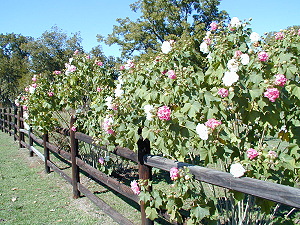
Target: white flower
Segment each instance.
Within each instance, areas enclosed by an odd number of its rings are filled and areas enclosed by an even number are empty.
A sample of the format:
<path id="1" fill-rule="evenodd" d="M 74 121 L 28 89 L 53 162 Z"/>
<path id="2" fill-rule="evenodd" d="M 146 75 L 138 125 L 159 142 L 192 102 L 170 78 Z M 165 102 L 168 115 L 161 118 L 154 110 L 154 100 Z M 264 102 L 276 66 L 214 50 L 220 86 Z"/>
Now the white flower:
<path id="1" fill-rule="evenodd" d="M 230 22 L 230 25 L 233 27 L 240 27 L 241 26 L 241 22 L 237 17 L 233 17 Z"/>
<path id="2" fill-rule="evenodd" d="M 237 73 L 235 72 L 225 72 L 224 77 L 222 79 L 225 86 L 231 86 L 234 82 L 238 81 L 239 77 Z"/>
<path id="3" fill-rule="evenodd" d="M 200 51 L 206 54 L 210 52 L 209 51 L 208 46 L 206 42 L 202 42 L 200 45 Z"/>
<path id="4" fill-rule="evenodd" d="M 31 86 L 30 88 L 29 86 L 29 93 L 33 94 L 35 92 L 35 88 Z"/>
<path id="5" fill-rule="evenodd" d="M 29 131 L 30 127 L 25 121 L 24 123 L 24 127 L 27 131 L 28 129 Z"/>
<path id="6" fill-rule="evenodd" d="M 235 163 L 233 164 L 232 164 L 230 168 L 230 172 L 233 176 L 234 177 L 239 177 L 243 176 L 246 171 L 244 167 L 239 163 Z"/>
<path id="7" fill-rule="evenodd" d="M 121 88 L 122 85 L 121 84 L 117 84 L 117 86 L 115 90 L 115 96 L 117 97 L 121 97 L 122 96 L 124 92 Z"/>
<path id="8" fill-rule="evenodd" d="M 251 42 L 253 43 L 254 42 L 258 42 L 260 39 L 260 35 L 258 33 L 254 32 L 252 32 L 250 36 Z"/>
<path id="9" fill-rule="evenodd" d="M 169 41 L 164 41 L 161 47 L 161 49 L 164 54 L 168 54 L 172 49 L 171 42 Z"/>
<path id="10" fill-rule="evenodd" d="M 243 65 L 247 65 L 249 63 L 250 59 L 248 54 L 243 54 L 239 57 L 241 58 L 241 62 Z"/>
<path id="11" fill-rule="evenodd" d="M 227 64 L 227 68 L 232 72 L 237 72 L 238 70 L 238 62 L 234 59 L 230 59 Z"/>
<path id="12" fill-rule="evenodd" d="M 131 69 L 129 68 L 134 68 L 135 66 L 134 62 L 132 61 L 134 60 L 129 60 L 131 59 L 127 60 L 127 62 L 124 66 L 126 70 Z"/>
<path id="13" fill-rule="evenodd" d="M 110 96 L 105 99 L 106 103 L 105 103 L 108 108 L 109 109 L 113 109 L 112 102 L 113 98 Z"/>
<path id="14" fill-rule="evenodd" d="M 24 112 L 23 115 L 23 117 L 26 121 L 29 117 L 29 116 L 28 112 Z"/>
<path id="15" fill-rule="evenodd" d="M 149 120 L 153 120 L 153 116 L 151 112 L 152 109 L 153 111 L 154 107 L 151 105 L 145 105 L 144 108 L 144 110 L 146 114 L 146 119 Z"/>
<path id="16" fill-rule="evenodd" d="M 208 130 L 207 126 L 206 126 L 203 124 L 198 124 L 196 127 L 196 131 L 199 136 L 202 140 L 207 140 L 208 138 Z"/>
<path id="17" fill-rule="evenodd" d="M 208 59 L 212 59 L 212 58 L 210 51 L 206 58 Z"/>

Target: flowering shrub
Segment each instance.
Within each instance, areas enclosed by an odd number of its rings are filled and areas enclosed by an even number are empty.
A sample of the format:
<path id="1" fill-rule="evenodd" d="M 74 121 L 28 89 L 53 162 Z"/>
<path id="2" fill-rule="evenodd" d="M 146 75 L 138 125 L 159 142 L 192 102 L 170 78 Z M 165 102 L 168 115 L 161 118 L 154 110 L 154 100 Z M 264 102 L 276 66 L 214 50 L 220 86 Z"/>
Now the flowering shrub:
<path id="1" fill-rule="evenodd" d="M 206 166 L 217 164 L 237 178 L 243 176 L 273 181 L 292 186 L 297 186 L 299 181 L 300 155 L 300 98 L 299 75 L 300 36 L 298 31 L 292 29 L 283 31 L 270 38 L 268 42 L 262 37 L 248 28 L 246 23 L 234 17 L 228 26 L 212 23 L 211 28 L 206 34 L 197 34 L 192 37 L 184 36 L 178 39 L 163 42 L 161 52 L 153 56 L 144 56 L 137 62 L 130 60 L 120 67 L 118 79 L 113 80 L 112 76 L 113 72 L 99 61 L 81 54 L 75 55 L 66 65 L 65 72 L 54 74 L 51 83 L 38 76 L 33 80 L 33 84 L 27 88 L 27 93 L 22 104 L 29 110 L 30 123 L 39 127 L 47 129 L 56 125 L 52 112 L 66 110 L 77 116 L 76 129 L 96 137 L 99 143 L 107 145 L 109 150 L 118 145 L 137 150 L 136 143 L 139 137 L 138 130 L 142 130 L 142 137 L 150 140 L 153 154 L 158 154 L 181 161 L 197 163 Z M 182 220 L 178 212 L 182 207 L 183 199 L 193 199 L 192 187 L 185 187 L 186 176 L 182 177 L 176 170 L 172 169 L 172 179 L 180 190 L 170 195 L 157 191 L 147 195 L 142 185 L 131 184 L 137 194 L 137 187 L 141 190 L 139 197 L 150 204 L 146 211 L 149 218 L 155 218 L 156 208 L 162 208 L 164 204 L 173 219 Z M 192 222 L 214 215 L 215 208 L 211 205 L 213 200 L 216 205 L 219 199 L 209 199 L 203 194 L 191 208 Z M 160 200 L 152 201 L 160 195 Z"/>

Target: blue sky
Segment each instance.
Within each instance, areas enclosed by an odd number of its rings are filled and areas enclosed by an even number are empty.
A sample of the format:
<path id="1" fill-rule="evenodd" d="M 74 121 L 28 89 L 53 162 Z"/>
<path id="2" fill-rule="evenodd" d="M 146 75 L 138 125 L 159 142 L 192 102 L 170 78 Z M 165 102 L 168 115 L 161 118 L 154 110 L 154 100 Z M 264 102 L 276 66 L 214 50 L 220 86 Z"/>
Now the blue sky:
<path id="1" fill-rule="evenodd" d="M 37 38 L 41 36 L 46 30 L 50 30 L 52 26 L 57 26 L 70 35 L 71 33 L 80 32 L 82 39 L 82 44 L 85 50 L 89 51 L 95 46 L 99 44 L 96 37 L 97 34 L 106 35 L 112 32 L 113 25 L 117 25 L 116 19 L 121 18 L 130 17 L 133 21 L 139 16 L 130 10 L 129 5 L 137 0 L 0 0 L 0 5 L 1 9 L 0 16 L 0 33 L 14 33 Z M 219 9 L 227 11 L 231 17 L 235 16 L 241 19 L 253 18 L 251 28 L 259 34 L 270 31 L 278 31 L 292 25 L 300 25 L 300 16 L 299 12 L 300 6 L 300 0 L 290 0 L 286 1 L 278 0 L 222 0 Z M 103 46 L 103 50 L 106 55 L 119 55 L 118 46 Z"/>

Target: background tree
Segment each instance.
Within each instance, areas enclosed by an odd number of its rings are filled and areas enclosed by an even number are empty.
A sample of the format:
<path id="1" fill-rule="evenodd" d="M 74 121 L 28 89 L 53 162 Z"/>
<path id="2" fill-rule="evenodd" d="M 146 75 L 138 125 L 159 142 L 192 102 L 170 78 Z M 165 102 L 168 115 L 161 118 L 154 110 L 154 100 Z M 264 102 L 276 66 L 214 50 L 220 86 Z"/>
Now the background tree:
<path id="1" fill-rule="evenodd" d="M 26 49 L 30 52 L 31 58 L 31 63 L 30 68 L 36 73 L 41 73 L 52 74 L 53 71 L 57 70 L 61 70 L 65 68 L 65 64 L 73 54 L 76 49 L 82 51 L 81 41 L 82 41 L 79 33 L 75 33 L 70 37 L 60 29 L 57 27 L 52 27 L 50 31 L 45 31 L 39 39 L 31 41 L 27 44 Z"/>
<path id="2" fill-rule="evenodd" d="M 106 39 L 105 37 L 98 35 L 98 40 L 103 41 L 104 40 L 107 45 L 118 44 L 121 48 L 122 56 L 130 56 L 137 52 L 141 53 L 156 52 L 164 40 L 171 39 L 175 39 L 175 40 L 183 35 L 190 35 L 206 29 L 212 21 L 220 22 L 228 18 L 227 12 L 218 10 L 218 5 L 220 4 L 220 0 L 202 0 L 198 1 L 192 0 L 140 0 L 130 5 L 132 11 L 141 13 L 141 16 L 135 21 L 131 21 L 128 17 L 124 19 L 117 19 L 119 26 L 114 26 L 113 31 Z"/>
<path id="3" fill-rule="evenodd" d="M 28 67 L 29 63 L 29 54 L 23 47 L 33 38 L 23 36 L 19 34 L 10 33 L 12 34 L 0 34 L 0 100 L 4 105 L 8 105 L 12 103 L 18 94 L 20 89 L 23 89 L 24 85 L 29 78 L 29 71 Z"/>

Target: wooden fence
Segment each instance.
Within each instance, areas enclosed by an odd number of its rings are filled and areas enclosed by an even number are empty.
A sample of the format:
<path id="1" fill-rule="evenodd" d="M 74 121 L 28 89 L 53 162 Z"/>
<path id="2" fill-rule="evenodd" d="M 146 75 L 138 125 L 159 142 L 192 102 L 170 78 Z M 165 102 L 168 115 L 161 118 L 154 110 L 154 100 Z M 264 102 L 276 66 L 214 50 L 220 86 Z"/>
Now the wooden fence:
<path id="1" fill-rule="evenodd" d="M 133 192 L 130 187 L 107 175 L 82 160 L 79 154 L 79 141 L 95 146 L 93 138 L 85 134 L 79 132 L 75 132 L 70 129 L 60 129 L 57 131 L 69 137 L 70 141 L 71 151 L 68 152 L 49 142 L 49 138 L 48 133 L 44 133 L 41 138 L 37 137 L 32 129 L 26 130 L 24 127 L 23 110 L 15 108 L 4 108 L 0 109 L 0 130 L 7 132 L 14 137 L 14 139 L 19 141 L 20 148 L 24 147 L 28 149 L 31 157 L 34 153 L 44 161 L 45 165 L 45 170 L 48 174 L 51 169 L 59 174 L 73 186 L 73 197 L 77 198 L 82 194 L 89 198 L 92 202 L 98 206 L 107 214 L 120 224 L 124 225 L 133 223 L 102 200 L 95 195 L 86 187 L 80 181 L 80 169 L 97 181 L 107 186 L 116 192 L 137 203 L 140 204 L 141 218 L 141 224 L 153 224 L 153 221 L 146 218 L 144 204 Z M 152 179 L 152 168 L 157 168 L 168 172 L 173 167 L 181 167 L 186 166 L 197 180 L 218 186 L 248 194 L 300 209 L 300 189 L 273 183 L 245 177 L 235 178 L 229 173 L 219 171 L 207 168 L 176 161 L 150 154 L 150 143 L 141 138 L 138 142 L 138 154 L 127 148 L 115 147 L 114 154 L 130 160 L 138 164 L 139 179 Z M 72 166 L 72 175 L 71 177 L 55 165 L 50 159 L 50 153 L 54 153 L 59 155 L 64 159 L 69 161 Z M 42 153 L 32 146 L 34 142 L 44 147 L 44 152 Z M 71 128 L 76 119 L 72 117 L 70 121 Z M 29 139 L 25 143 L 25 134 Z M 96 147 L 103 148 L 101 146 Z"/>

